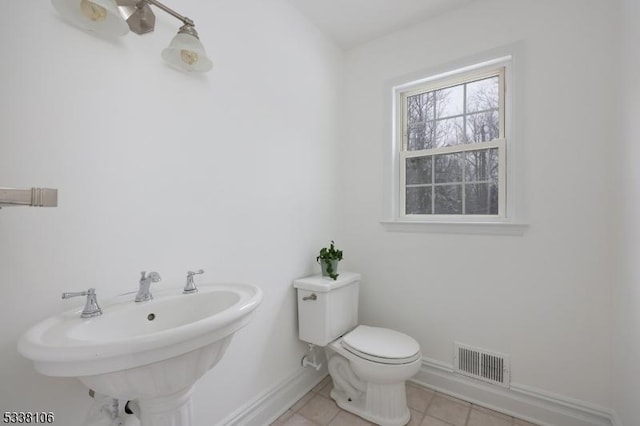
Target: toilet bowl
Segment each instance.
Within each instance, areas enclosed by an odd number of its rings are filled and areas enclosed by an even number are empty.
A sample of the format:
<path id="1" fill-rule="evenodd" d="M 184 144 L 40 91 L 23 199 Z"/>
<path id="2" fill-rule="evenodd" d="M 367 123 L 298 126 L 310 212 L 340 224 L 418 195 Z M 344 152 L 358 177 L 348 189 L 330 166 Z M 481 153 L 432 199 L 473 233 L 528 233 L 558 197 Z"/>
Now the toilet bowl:
<path id="1" fill-rule="evenodd" d="M 399 426 L 407 424 L 410 419 L 410 412 L 407 405 L 405 381 L 417 373 L 421 364 L 421 354 L 418 342 L 406 334 L 391 329 L 357 324 L 358 295 L 360 274 L 342 272 L 336 282 L 317 276 L 303 278 L 293 282 L 298 292 L 299 334 L 302 341 L 324 347 L 328 362 L 328 367 L 334 386 L 329 394 L 339 407 L 374 423 L 384 426 Z"/>
<path id="2" fill-rule="evenodd" d="M 360 325 L 344 336 L 330 343 L 326 348 L 329 369 L 334 385 L 330 395 L 340 407 L 374 423 L 387 426 L 399 426 L 407 424 L 411 418 L 406 399 L 405 381 L 417 373 L 421 364 L 421 355 L 418 343 L 412 337 L 390 329 Z"/>

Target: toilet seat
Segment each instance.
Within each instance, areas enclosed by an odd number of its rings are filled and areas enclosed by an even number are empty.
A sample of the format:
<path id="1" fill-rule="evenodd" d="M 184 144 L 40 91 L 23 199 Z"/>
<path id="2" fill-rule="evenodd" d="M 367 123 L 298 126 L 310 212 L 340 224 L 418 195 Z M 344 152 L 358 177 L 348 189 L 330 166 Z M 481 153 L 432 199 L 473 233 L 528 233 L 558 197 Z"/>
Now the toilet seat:
<path id="1" fill-rule="evenodd" d="M 405 364 L 413 362 L 421 357 L 419 344 L 416 340 L 409 336 L 394 330 L 383 328 L 360 325 L 342 337 L 341 344 L 344 349 L 359 357 L 373 362 L 385 364 Z"/>

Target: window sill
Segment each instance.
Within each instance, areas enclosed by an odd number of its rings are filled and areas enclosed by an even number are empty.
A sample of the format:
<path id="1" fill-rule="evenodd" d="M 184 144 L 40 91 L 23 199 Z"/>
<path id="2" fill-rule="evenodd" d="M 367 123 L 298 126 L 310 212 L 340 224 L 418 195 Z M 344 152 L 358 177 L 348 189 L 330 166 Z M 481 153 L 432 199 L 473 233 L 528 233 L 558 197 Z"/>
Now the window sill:
<path id="1" fill-rule="evenodd" d="M 522 236 L 530 225 L 523 223 L 501 222 L 479 222 L 427 221 L 382 220 L 380 223 L 387 231 L 400 232 L 416 232 L 439 233 L 462 234 L 504 235 Z"/>

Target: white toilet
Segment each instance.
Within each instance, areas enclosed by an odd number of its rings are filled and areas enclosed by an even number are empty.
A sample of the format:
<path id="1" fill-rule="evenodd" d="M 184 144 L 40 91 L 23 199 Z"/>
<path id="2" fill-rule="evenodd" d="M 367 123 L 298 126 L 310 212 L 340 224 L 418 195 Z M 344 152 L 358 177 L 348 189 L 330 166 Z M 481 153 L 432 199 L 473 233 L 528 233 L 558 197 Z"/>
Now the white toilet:
<path id="1" fill-rule="evenodd" d="M 329 370 L 334 386 L 330 394 L 339 407 L 374 423 L 385 426 L 405 426 L 411 418 L 406 399 L 405 381 L 417 373 L 421 363 L 420 346 L 414 338 L 390 329 L 358 325 L 358 295 L 361 276 L 357 273 L 341 272 L 335 281 L 318 275 L 294 280 L 294 286 L 297 290 L 299 333 L 300 340 L 325 348 Z"/>

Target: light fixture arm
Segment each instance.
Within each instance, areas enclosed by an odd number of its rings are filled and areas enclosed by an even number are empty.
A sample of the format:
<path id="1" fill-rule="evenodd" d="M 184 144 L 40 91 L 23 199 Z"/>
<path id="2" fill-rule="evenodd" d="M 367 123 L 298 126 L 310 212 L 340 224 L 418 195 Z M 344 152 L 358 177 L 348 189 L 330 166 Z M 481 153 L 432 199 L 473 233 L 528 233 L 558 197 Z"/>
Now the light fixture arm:
<path id="1" fill-rule="evenodd" d="M 194 26 L 194 22 L 189 18 L 181 15 L 172 9 L 156 0 L 142 0 L 137 4 L 141 7 L 148 3 L 153 5 L 159 8 L 169 14 L 182 21 L 185 25 Z"/>
<path id="2" fill-rule="evenodd" d="M 149 33 L 154 31 L 156 19 L 152 6 L 156 7 L 181 21 L 182 25 L 171 41 L 168 47 L 162 50 L 162 57 L 167 64 L 182 71 L 195 72 L 206 72 L 212 68 L 212 63 L 199 39 L 193 20 L 180 14 L 164 4 L 159 0 L 51 0 L 55 8 L 69 21 L 83 29 L 90 30 L 107 37 L 124 35 L 130 31 L 140 35 Z M 2 188 L 0 188 L 0 208 L 2 203 Z"/>

